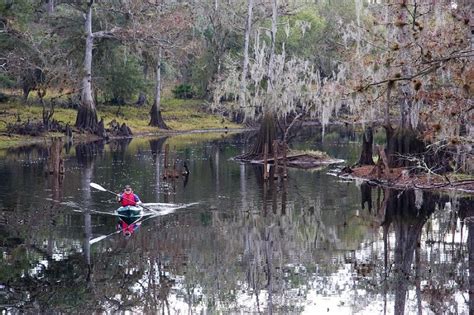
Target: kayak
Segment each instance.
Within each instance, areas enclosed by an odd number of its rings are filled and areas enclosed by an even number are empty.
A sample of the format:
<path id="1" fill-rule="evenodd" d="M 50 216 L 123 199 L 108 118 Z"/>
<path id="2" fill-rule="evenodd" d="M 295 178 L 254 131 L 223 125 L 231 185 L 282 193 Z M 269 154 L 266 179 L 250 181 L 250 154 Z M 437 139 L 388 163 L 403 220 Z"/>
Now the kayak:
<path id="1" fill-rule="evenodd" d="M 143 217 L 143 208 L 138 206 L 124 206 L 126 207 L 121 207 L 116 210 L 116 214 L 121 217 L 119 218 L 124 221 L 128 224 L 130 224 L 133 222 L 138 220 Z"/>

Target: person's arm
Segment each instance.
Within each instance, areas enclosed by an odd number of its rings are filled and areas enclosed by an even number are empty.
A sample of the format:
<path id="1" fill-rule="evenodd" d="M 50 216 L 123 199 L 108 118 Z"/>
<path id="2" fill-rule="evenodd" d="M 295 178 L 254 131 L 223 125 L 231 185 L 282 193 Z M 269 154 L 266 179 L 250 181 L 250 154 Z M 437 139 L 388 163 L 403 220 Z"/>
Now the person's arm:
<path id="1" fill-rule="evenodd" d="M 121 202 L 122 200 L 122 194 L 119 193 L 119 195 L 118 193 L 116 197 L 118 202 Z"/>
<path id="2" fill-rule="evenodd" d="M 139 204 L 141 204 L 142 203 L 139 197 L 137 196 L 139 195 L 134 194 L 134 198 L 136 203 Z"/>

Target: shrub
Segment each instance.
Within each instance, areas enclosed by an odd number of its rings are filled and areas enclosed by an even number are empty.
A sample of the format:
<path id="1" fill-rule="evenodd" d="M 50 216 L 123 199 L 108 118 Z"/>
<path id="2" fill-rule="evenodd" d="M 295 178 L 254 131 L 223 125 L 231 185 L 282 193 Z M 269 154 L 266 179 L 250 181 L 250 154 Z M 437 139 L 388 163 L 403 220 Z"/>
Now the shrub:
<path id="1" fill-rule="evenodd" d="M 194 94 L 194 92 L 192 86 L 188 84 L 179 84 L 181 85 L 177 85 L 172 91 L 174 95 L 175 98 L 182 99 L 188 99 L 193 98 Z"/>

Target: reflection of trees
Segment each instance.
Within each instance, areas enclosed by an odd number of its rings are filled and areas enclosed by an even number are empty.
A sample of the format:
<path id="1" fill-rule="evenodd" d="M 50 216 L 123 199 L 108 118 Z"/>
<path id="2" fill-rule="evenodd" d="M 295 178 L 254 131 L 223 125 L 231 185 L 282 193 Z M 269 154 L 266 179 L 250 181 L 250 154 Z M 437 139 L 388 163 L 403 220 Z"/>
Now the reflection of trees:
<path id="1" fill-rule="evenodd" d="M 44 173 L 44 165 L 48 155 L 48 148 L 43 145 L 36 144 L 34 145 L 8 149 L 5 157 L 0 164 L 0 191 L 2 195 L 0 198 L 0 209 L 13 211 L 18 205 L 31 198 L 32 194 L 22 194 L 23 191 L 17 187 L 23 187 L 25 191 L 30 192 L 43 189 L 43 180 L 39 181 L 37 177 L 41 178 Z"/>
<path id="2" fill-rule="evenodd" d="M 469 275 L 468 277 L 467 286 L 469 294 L 469 314 L 474 314 L 474 198 L 462 198 L 459 202 L 459 216 L 463 223 L 465 222 L 467 226 L 468 237 L 467 238 L 468 264 L 467 269 Z"/>
<path id="3" fill-rule="evenodd" d="M 413 306 L 420 312 L 428 305 L 434 313 L 443 313 L 458 307 L 453 295 L 463 290 L 463 272 L 462 244 L 454 242 L 456 227 L 457 213 L 461 213 L 467 209 L 472 208 L 472 200 L 468 206 L 464 198 L 458 199 L 419 190 L 408 190 L 402 191 L 383 189 L 383 201 L 377 201 L 377 212 L 373 214 L 374 223 L 382 222 L 383 238 L 383 263 L 379 263 L 377 259 L 373 261 L 376 271 L 376 278 L 370 281 L 365 275 L 364 279 L 357 284 L 375 295 L 380 294 L 379 286 L 372 287 L 371 284 L 382 280 L 386 303 L 388 293 L 393 292 L 395 314 L 404 314 L 409 310 L 414 311 Z M 416 303 L 411 303 L 412 308 L 407 310 L 407 296 L 412 287 L 416 298 Z M 372 200 L 368 196 L 370 192 L 362 188 L 362 202 Z M 447 202 L 455 208 L 444 208 Z M 395 239 L 391 249 L 390 239 Z M 448 234 L 451 241 L 445 243 Z"/>
<path id="4" fill-rule="evenodd" d="M 134 309 L 142 304 L 142 295 L 134 290 L 134 286 L 143 276 L 143 272 L 134 268 L 137 261 L 128 261 L 128 256 L 118 250 L 110 251 L 94 258 L 95 264 L 92 286 L 89 281 L 87 271 L 88 267 L 82 255 L 78 253 L 69 255 L 67 259 L 59 261 L 48 259 L 44 265 L 38 265 L 34 274 L 28 273 L 10 278 L 4 289 L 7 295 L 2 295 L 1 301 L 3 305 L 10 305 L 9 309 L 15 309 L 22 312 L 29 313 L 94 313 L 105 309 L 121 311 Z M 21 267 L 26 268 L 29 262 L 25 262 L 15 270 L 19 272 Z"/>
<path id="5" fill-rule="evenodd" d="M 334 296 L 361 314 L 369 303 L 382 302 L 386 286 L 388 309 L 413 311 L 413 301 L 406 298 L 408 292 L 416 294 L 420 307 L 440 313 L 452 304 L 452 295 L 466 289 L 465 248 L 451 240 L 449 245 L 440 241 L 452 232 L 457 210 L 472 208 L 472 204 L 452 200 L 453 210 L 432 212 L 449 199 L 427 193 L 373 190 L 369 187 L 330 181 L 323 172 L 310 173 L 292 169 L 288 182 L 255 183 L 252 166 L 226 163 L 227 157 L 238 154 L 225 147 L 217 153 L 217 146 L 206 146 L 205 153 L 192 151 L 192 155 L 212 158 L 192 161 L 193 172 L 184 200 L 195 201 L 202 196 L 208 198 L 199 206 L 145 222 L 140 231 L 127 240 L 117 236 L 83 249 L 82 240 L 102 234 L 108 234 L 114 223 L 112 218 L 80 215 L 58 217 L 55 229 L 43 209 L 25 208 L 24 212 L 7 213 L 9 222 L 28 222 L 21 225 L 0 226 L 0 236 L 5 254 L 0 271 L 0 283 L 8 283 L 14 290 L 0 297 L 0 303 L 12 304 L 26 312 L 80 312 L 88 313 L 131 309 L 136 312 L 173 314 L 183 311 L 183 304 L 190 312 L 214 313 L 225 312 L 298 313 L 306 305 L 328 296 Z M 133 167 L 145 171 L 139 174 L 118 174 L 110 165 L 112 152 L 103 159 L 94 159 L 101 149 L 82 149 L 88 158 L 77 158 L 81 167 L 70 167 L 60 194 L 71 195 L 86 207 L 112 206 L 99 199 L 108 197 L 87 191 L 89 181 L 139 176 L 151 188 L 159 179 L 157 165 L 150 162 L 158 154 L 160 145 L 149 142 L 152 157 L 133 160 Z M 49 187 L 39 171 L 32 169 L 18 171 L 33 183 L 33 191 L 44 191 Z M 62 250 L 59 262 L 43 247 L 51 230 L 54 237 L 51 246 L 56 256 Z M 233 197 L 213 199 L 217 180 L 221 183 L 220 195 Z M 384 264 L 383 235 L 386 241 L 386 264 Z M 14 177 L 12 185 L 21 185 L 21 180 Z M 333 281 L 336 275 L 342 275 L 343 282 Z M 24 199 L 22 205 L 27 205 L 31 199 Z M 38 265 L 38 272 L 30 273 Z"/>
<path id="6" fill-rule="evenodd" d="M 312 288 L 309 284 L 308 270 L 314 270 L 314 262 L 323 256 L 321 249 L 331 250 L 341 246 L 336 231 L 323 223 L 320 203 L 315 203 L 307 210 L 299 211 L 293 202 L 286 204 L 285 187 L 273 187 L 266 199 L 272 209 L 276 203 L 277 208 L 264 214 L 261 204 L 247 203 L 248 210 L 224 216 L 218 212 L 212 213 L 211 232 L 205 232 L 206 228 L 184 218 L 178 220 L 182 223 L 173 231 L 174 242 L 182 241 L 188 257 L 194 263 L 187 265 L 184 289 L 180 292 L 191 305 L 207 305 L 209 311 L 219 309 L 251 311 L 257 309 L 268 312 L 273 310 L 288 311 L 297 311 L 300 303 L 304 303 L 306 292 Z M 253 300 L 252 304 L 241 304 L 240 297 L 244 295 Z M 162 243 L 170 242 L 166 236 L 159 237 Z M 281 190 L 275 197 L 271 196 L 272 192 L 277 192 Z M 202 294 L 197 294 L 198 290 L 202 290 Z M 301 288 L 307 283 L 306 289 Z"/>
<path id="7" fill-rule="evenodd" d="M 125 154 L 129 145 L 132 140 L 131 138 L 126 138 L 128 139 L 119 139 L 113 140 L 109 142 L 109 146 L 112 153 L 112 159 L 114 162 L 119 161 L 123 161 L 124 159 Z"/>
<path id="8" fill-rule="evenodd" d="M 58 204 L 62 201 L 63 193 L 64 165 L 64 161 L 62 157 L 62 150 L 63 144 L 62 139 L 54 139 L 49 150 L 48 167 L 49 169 L 48 184 L 52 191 L 51 204 L 46 215 L 50 218 L 50 223 L 48 241 L 47 249 L 50 256 L 53 254 L 54 238 L 53 232 L 55 223 L 58 218 Z"/>
<path id="9" fill-rule="evenodd" d="M 161 181 L 162 173 L 161 169 L 162 167 L 160 160 L 160 155 L 162 151 L 164 143 L 166 142 L 167 137 L 163 137 L 161 138 L 149 140 L 150 150 L 151 148 L 152 157 L 155 168 L 155 188 L 156 200 L 159 200 L 160 194 L 160 185 Z"/>
<path id="10" fill-rule="evenodd" d="M 44 145 L 40 144 L 35 144 L 31 145 L 12 148 L 7 149 L 7 158 L 14 158 L 19 160 L 34 161 L 38 159 L 45 159 L 48 155 L 48 147 Z"/>
<path id="11" fill-rule="evenodd" d="M 76 153 L 76 157 L 78 164 L 83 166 L 88 165 L 93 162 L 96 157 L 103 154 L 104 148 L 104 144 L 106 144 L 102 141 L 98 141 L 96 142 L 84 143 L 76 145 L 75 149 Z"/>
<path id="12" fill-rule="evenodd" d="M 153 161 L 156 163 L 157 160 L 162 151 L 164 143 L 165 143 L 168 138 L 169 137 L 161 137 L 163 138 L 153 139 L 149 140 L 149 143 L 152 155 Z"/>
<path id="13" fill-rule="evenodd" d="M 440 196 L 432 194 L 422 193 L 421 197 L 417 196 L 414 190 L 400 191 L 395 191 L 385 190 L 385 196 L 386 200 L 385 219 L 384 225 L 392 226 L 395 234 L 394 265 L 393 275 L 395 279 L 395 314 L 404 314 L 405 310 L 405 302 L 407 293 L 415 249 L 420 247 L 422 229 L 428 218 L 436 210 L 436 205 L 442 201 Z M 422 198 L 422 202 L 416 198 Z"/>

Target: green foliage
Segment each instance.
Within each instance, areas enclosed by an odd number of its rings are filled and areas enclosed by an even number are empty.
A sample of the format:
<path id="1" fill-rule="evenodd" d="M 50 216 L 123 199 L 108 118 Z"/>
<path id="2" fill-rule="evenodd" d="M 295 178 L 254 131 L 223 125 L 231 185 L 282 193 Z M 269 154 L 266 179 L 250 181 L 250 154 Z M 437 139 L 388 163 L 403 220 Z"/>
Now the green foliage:
<path id="1" fill-rule="evenodd" d="M 13 88 L 15 85 L 15 80 L 9 76 L 3 73 L 0 73 L 0 88 Z"/>
<path id="2" fill-rule="evenodd" d="M 137 94 L 144 89 L 146 83 L 142 71 L 141 72 L 142 67 L 136 57 L 128 54 L 116 48 L 110 55 L 110 59 L 106 57 L 101 60 L 102 64 L 98 68 L 97 75 L 99 78 L 97 81 L 99 89 L 106 101 L 113 104 L 122 105 L 131 100 Z"/>
<path id="3" fill-rule="evenodd" d="M 223 21 L 228 21 L 229 17 L 226 15 L 231 13 L 226 11 L 228 7 L 223 7 L 221 12 L 215 13 L 221 15 L 217 20 L 209 24 L 208 19 L 203 20 L 206 25 L 201 31 L 200 36 L 205 43 L 206 49 L 200 54 L 194 55 L 189 62 L 183 65 L 181 72 L 186 73 L 185 78 L 189 78 L 189 81 L 195 89 L 195 96 L 201 98 L 207 97 L 209 92 L 209 84 L 216 79 L 218 70 L 220 63 L 221 69 L 224 61 L 225 55 L 229 54 L 235 56 L 240 55 L 242 48 L 242 30 L 230 27 L 230 23 L 223 23 Z"/>
<path id="4" fill-rule="evenodd" d="M 200 218 L 201 224 L 204 226 L 210 226 L 210 225 L 212 222 L 212 218 L 210 213 L 201 213 Z"/>
<path id="5" fill-rule="evenodd" d="M 209 84 L 217 70 L 217 68 L 213 60 L 214 57 L 210 51 L 202 55 L 197 57 L 191 67 L 191 81 L 195 89 L 196 97 L 202 98 L 206 96 L 208 89 Z"/>
<path id="6" fill-rule="evenodd" d="M 4 17 L 10 20 L 11 23 L 13 23 L 13 27 L 19 29 L 24 30 L 27 25 L 27 23 L 31 21 L 31 17 L 35 12 L 38 2 L 34 1 L 26 0 L 5 0 L 0 2 L 0 16 Z"/>
<path id="7" fill-rule="evenodd" d="M 172 92 L 176 98 L 181 99 L 189 99 L 193 98 L 194 94 L 194 92 L 192 86 L 188 84 L 180 84 L 173 89 Z"/>
<path id="8" fill-rule="evenodd" d="M 324 32 L 326 26 L 326 22 L 324 17 L 318 14 L 318 11 L 311 9 L 307 9 L 299 12 L 295 15 L 287 16 L 280 18 L 280 23 L 289 26 L 288 37 L 284 26 L 279 28 L 277 35 L 277 47 L 281 48 L 285 43 L 285 50 L 289 53 L 306 59 L 315 55 L 316 55 L 315 47 L 320 43 L 325 35 Z"/>
<path id="9" fill-rule="evenodd" d="M 199 99 L 186 100 L 171 98 L 162 98 L 162 114 L 168 125 L 174 130 L 221 129 L 225 127 L 232 128 L 242 127 L 225 119 L 220 116 L 212 115 L 207 111 L 203 100 Z M 98 108 L 98 116 L 104 119 L 106 125 L 115 119 L 121 123 L 124 122 L 131 128 L 134 134 L 147 133 L 156 132 L 156 128 L 148 126 L 149 116 L 149 108 L 145 106 L 141 107 L 131 106 L 122 106 L 119 111 L 117 106 L 100 105 Z M 0 134 L 6 134 L 6 123 L 15 123 L 19 113 L 22 121 L 36 121 L 42 116 L 42 107 L 36 104 L 26 107 L 18 101 L 11 101 L 7 103 L 0 103 L 0 111 L 5 113 L 0 120 Z M 9 135 L 0 135 L 0 149 L 17 146 L 26 142 L 43 141 L 43 138 L 36 138 L 25 136 Z M 78 112 L 74 109 L 57 107 L 54 114 L 54 118 L 64 124 L 68 123 L 73 126 Z"/>
<path id="10" fill-rule="evenodd" d="M 281 53 L 284 44 L 286 54 L 313 61 L 320 69 L 324 75 L 328 75 L 334 71 L 335 64 L 338 59 L 338 49 L 337 42 L 340 35 L 339 23 L 347 23 L 355 19 L 354 5 L 352 1 L 343 0 L 329 4 L 324 1 L 316 5 L 307 5 L 294 15 L 291 15 L 279 17 L 279 27 L 277 32 L 276 45 L 277 53 Z M 264 26 L 270 28 L 271 22 L 267 21 Z M 271 38 L 267 38 L 268 44 Z"/>

